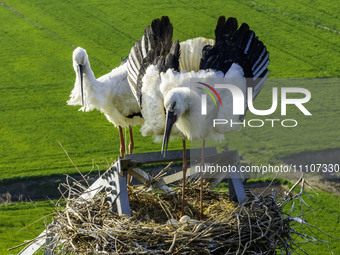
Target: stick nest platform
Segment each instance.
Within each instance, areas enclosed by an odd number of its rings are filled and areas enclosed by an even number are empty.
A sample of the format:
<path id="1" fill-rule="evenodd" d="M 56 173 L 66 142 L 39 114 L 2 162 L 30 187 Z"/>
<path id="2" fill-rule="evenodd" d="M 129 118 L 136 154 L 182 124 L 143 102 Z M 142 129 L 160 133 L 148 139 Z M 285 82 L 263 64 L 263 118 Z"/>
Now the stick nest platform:
<path id="1" fill-rule="evenodd" d="M 144 186 L 129 187 L 129 197 L 132 216 L 120 216 L 112 211 L 105 194 L 96 195 L 91 201 L 79 201 L 83 186 L 78 183 L 71 185 L 64 185 L 67 189 L 68 196 L 63 199 L 63 208 L 57 208 L 54 224 L 49 226 L 48 231 L 49 235 L 54 236 L 56 244 L 53 248 L 55 253 L 94 254 L 275 254 L 275 250 L 281 250 L 283 254 L 291 254 L 294 244 L 291 237 L 293 231 L 291 223 L 298 221 L 283 211 L 283 206 L 294 197 L 290 195 L 280 199 L 276 198 L 274 190 L 271 194 L 262 196 L 247 190 L 247 199 L 241 206 L 230 201 L 226 192 L 205 190 L 204 197 L 204 219 L 199 221 L 199 186 L 193 183 L 187 185 L 186 196 L 185 216 L 181 217 L 181 187 L 174 188 L 174 194 L 161 194 L 154 190 L 148 192 Z"/>

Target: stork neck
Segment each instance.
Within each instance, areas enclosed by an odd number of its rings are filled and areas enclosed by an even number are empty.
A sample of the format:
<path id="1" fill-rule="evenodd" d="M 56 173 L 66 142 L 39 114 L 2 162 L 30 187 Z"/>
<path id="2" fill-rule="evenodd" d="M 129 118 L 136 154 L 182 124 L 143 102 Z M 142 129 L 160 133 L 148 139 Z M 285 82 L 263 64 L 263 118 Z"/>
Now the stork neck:
<path id="1" fill-rule="evenodd" d="M 84 74 L 84 80 L 86 84 L 86 88 L 88 86 L 92 87 L 96 87 L 101 84 L 100 83 L 96 78 L 93 71 L 92 72 L 91 66 L 89 60 L 84 67 L 83 76 Z"/>

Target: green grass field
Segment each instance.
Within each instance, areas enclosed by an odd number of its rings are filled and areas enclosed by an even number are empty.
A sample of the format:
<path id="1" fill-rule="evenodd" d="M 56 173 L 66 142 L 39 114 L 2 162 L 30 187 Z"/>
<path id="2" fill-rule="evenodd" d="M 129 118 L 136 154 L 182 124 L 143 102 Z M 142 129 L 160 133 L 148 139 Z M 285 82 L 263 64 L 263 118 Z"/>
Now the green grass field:
<path id="1" fill-rule="evenodd" d="M 270 78 L 291 77 L 339 77 L 339 22 L 336 18 L 336 4 L 320 2 L 317 8 L 307 1 L 298 3 L 296 8 L 292 7 L 293 3 L 277 3 L 273 6 L 271 2 L 258 4 L 248 1 L 231 1 L 223 4 L 219 1 L 200 2 L 180 1 L 158 4 L 152 1 L 147 3 L 131 2 L 124 3 L 111 2 L 99 4 L 92 1 L 72 2 L 6 1 L 6 5 L 1 5 L 1 17 L 6 21 L 0 28 L 2 65 L 0 78 L 1 100 L 0 152 L 2 156 L 0 163 L 0 180 L 22 177 L 67 173 L 75 172 L 75 170 L 56 141 L 61 142 L 79 167 L 85 171 L 91 167 L 93 161 L 99 165 L 119 155 L 118 132 L 99 112 L 86 113 L 78 112 L 78 107 L 70 107 L 65 104 L 75 80 L 71 57 L 74 46 L 82 46 L 88 51 L 93 70 L 98 77 L 106 73 L 119 64 L 121 59 L 126 57 L 130 48 L 153 18 L 169 14 L 174 25 L 174 37 L 183 40 L 197 36 L 213 37 L 214 26 L 219 15 L 234 16 L 241 22 L 248 22 L 251 27 L 266 44 L 271 55 Z M 228 146 L 251 158 L 253 153 L 259 151 L 270 151 L 270 155 L 255 154 L 257 159 L 279 158 L 281 152 L 293 154 L 305 150 L 318 150 L 339 147 L 340 138 L 333 136 L 319 136 L 316 144 L 314 139 L 305 139 L 300 142 L 302 145 L 292 149 L 291 142 L 302 136 L 298 132 L 292 132 L 293 139 L 271 139 L 287 131 L 277 128 L 268 138 L 268 132 L 264 128 L 262 136 L 267 136 L 259 143 L 252 143 L 256 131 L 246 127 L 242 132 L 228 137 Z M 160 144 L 153 143 L 151 138 L 140 137 L 138 129 L 134 132 L 136 140 L 136 152 L 159 150 Z M 339 101 L 334 99 L 339 91 L 338 86 L 333 86 L 325 92 L 316 89 L 311 93 L 330 93 L 318 98 L 311 97 L 317 107 L 322 102 L 332 101 L 339 111 Z M 313 116 L 298 126 L 302 133 L 308 126 L 310 135 L 321 130 L 320 119 Z M 260 107 L 262 99 L 272 95 L 269 87 L 262 91 L 256 102 Z M 337 130 L 333 119 L 322 120 L 322 124 Z M 179 143 L 170 143 L 171 148 L 178 148 Z M 270 97 L 263 103 L 265 108 L 270 102 Z M 301 11 L 301 6 L 305 6 L 306 14 Z M 322 27 L 328 27 L 337 31 L 328 30 Z"/>
<path id="2" fill-rule="evenodd" d="M 118 65 L 128 54 L 131 47 L 152 19 L 168 14 L 174 26 L 174 38 L 182 40 L 198 36 L 213 37 L 213 31 L 219 15 L 234 16 L 241 22 L 247 22 L 266 45 L 270 54 L 270 81 L 256 100 L 255 106 L 265 109 L 271 102 L 271 86 L 284 86 L 285 80 L 275 78 L 305 78 L 296 82 L 306 84 L 313 96 L 307 107 L 314 116 L 304 116 L 292 107 L 288 109 L 289 117 L 299 119 L 299 126 L 293 129 L 281 128 L 245 128 L 237 134 L 229 135 L 221 147 L 225 146 L 237 150 L 252 163 L 279 162 L 284 157 L 307 151 L 316 151 L 340 148 L 339 125 L 340 104 L 338 97 L 340 91 L 338 81 L 340 74 L 340 37 L 339 4 L 335 1 L 290 0 L 284 1 L 202 1 L 177 0 L 173 1 L 96 1 L 92 0 L 76 1 L 36 0 L 32 1 L 6 0 L 0 2 L 0 57 L 1 61 L 0 76 L 0 156 L 0 184 L 9 180 L 76 173 L 75 169 L 57 142 L 63 145 L 78 167 L 84 172 L 97 167 L 103 169 L 119 155 L 119 144 L 118 131 L 97 111 L 86 113 L 79 112 L 77 107 L 66 106 L 66 102 L 73 87 L 75 76 L 72 65 L 72 52 L 78 45 L 86 49 L 94 72 L 97 77 L 105 74 Z M 135 152 L 157 151 L 162 146 L 149 137 L 141 137 L 139 130 L 134 128 Z M 2 238 L 3 234 L 2 228 L 7 229 L 1 219 L 0 254 L 7 247 L 16 244 Z M 321 80 L 328 85 L 320 89 L 314 79 L 309 82 L 309 78 L 329 78 Z M 16 227 L 17 215 L 5 219 Z M 170 149 L 180 148 L 180 142 L 170 142 Z M 282 118 L 277 111 L 271 118 Z M 22 240 L 31 238 L 35 234 L 28 236 L 22 235 Z M 17 205 L 18 212 L 26 206 Z M 249 118 L 256 118 L 249 113 Z"/>
<path id="3" fill-rule="evenodd" d="M 50 216 L 53 212 L 53 204 L 49 201 L 43 201 L 41 202 L 25 202 L 13 204 L 5 205 L 0 205 L 0 225 L 1 223 L 0 232 L 1 239 L 0 244 L 0 254 L 17 254 L 20 250 L 20 248 L 14 249 L 13 251 L 7 252 L 7 249 L 14 247 L 23 243 L 27 240 L 31 240 L 39 235 L 45 227 L 45 224 L 48 224 L 52 221 Z"/>
<path id="4" fill-rule="evenodd" d="M 340 224 L 340 218 L 339 197 L 322 191 L 316 191 L 308 190 L 302 197 L 305 203 L 295 204 L 295 209 L 297 213 L 297 217 L 301 218 L 301 212 L 300 208 L 303 207 L 303 211 L 306 215 L 305 218 L 308 223 L 317 227 L 331 236 L 339 238 Z M 340 250 L 339 241 L 324 234 L 311 227 L 309 228 L 305 226 L 296 228 L 296 230 L 306 234 L 313 235 L 314 238 L 317 238 L 328 242 L 330 246 L 328 244 L 320 242 L 316 245 L 310 243 L 306 244 L 306 243 L 299 244 L 301 248 L 311 254 L 339 254 Z M 295 189 L 296 194 L 300 192 L 300 187 Z M 284 210 L 290 210 L 292 206 L 287 206 Z M 294 241 L 304 242 L 302 238 Z M 290 188 L 293 186 L 289 183 Z M 307 206 L 311 206 L 312 210 Z M 297 251 L 301 253 L 303 251 Z"/>

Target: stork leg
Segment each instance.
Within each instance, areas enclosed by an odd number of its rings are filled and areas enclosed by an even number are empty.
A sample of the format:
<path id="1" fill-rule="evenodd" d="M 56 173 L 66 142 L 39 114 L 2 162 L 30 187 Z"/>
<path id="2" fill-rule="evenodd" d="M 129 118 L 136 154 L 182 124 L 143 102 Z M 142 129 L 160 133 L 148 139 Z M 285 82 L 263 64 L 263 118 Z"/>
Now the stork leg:
<path id="1" fill-rule="evenodd" d="M 129 154 L 132 154 L 134 146 L 133 135 L 132 131 L 132 127 L 130 125 L 129 128 L 129 136 L 130 140 L 129 147 Z"/>
<path id="2" fill-rule="evenodd" d="M 202 148 L 202 157 L 200 167 L 201 165 L 200 182 L 200 218 L 202 221 L 204 216 L 203 213 L 203 174 L 205 159 L 205 139 L 203 139 Z"/>
<path id="3" fill-rule="evenodd" d="M 132 128 L 133 127 L 129 126 L 129 136 L 130 140 L 129 147 L 129 154 L 132 154 L 134 146 L 133 137 Z M 132 177 L 129 173 L 127 176 L 127 185 L 130 185 L 132 178 Z"/>
<path id="4" fill-rule="evenodd" d="M 122 128 L 120 125 L 118 128 L 119 129 L 120 143 L 120 157 L 123 158 L 124 158 L 125 154 L 125 146 L 123 133 Z"/>
<path id="5" fill-rule="evenodd" d="M 187 164 L 186 147 L 186 142 L 184 138 L 183 141 L 183 166 L 182 164 L 183 176 L 182 193 L 182 199 L 181 216 L 185 215 L 184 214 L 184 209 L 185 197 L 185 193 L 186 175 L 188 164 Z"/>

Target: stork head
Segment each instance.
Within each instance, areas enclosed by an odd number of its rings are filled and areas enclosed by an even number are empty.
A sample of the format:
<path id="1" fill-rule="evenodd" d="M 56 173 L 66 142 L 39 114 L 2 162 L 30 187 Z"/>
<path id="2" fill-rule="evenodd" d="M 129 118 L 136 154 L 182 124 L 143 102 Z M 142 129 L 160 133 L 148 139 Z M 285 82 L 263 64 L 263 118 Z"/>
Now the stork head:
<path id="1" fill-rule="evenodd" d="M 78 67 L 76 66 L 81 65 L 83 66 L 87 64 L 88 60 L 88 56 L 86 50 L 80 47 L 77 47 L 73 52 L 73 63 L 74 67 Z"/>
<path id="2" fill-rule="evenodd" d="M 79 47 L 75 49 L 73 53 L 73 66 L 75 71 L 79 76 L 81 91 L 82 102 L 82 106 L 84 106 L 84 102 L 83 83 L 83 71 L 88 62 L 88 56 L 84 48 Z"/>
<path id="3" fill-rule="evenodd" d="M 189 110 L 190 100 L 190 92 L 189 88 L 183 87 L 175 88 L 169 91 L 166 95 L 164 99 L 164 105 L 166 113 L 166 118 L 164 134 L 163 138 L 162 151 L 164 157 L 167 149 L 171 131 L 173 126 L 178 119 L 184 113 Z"/>

